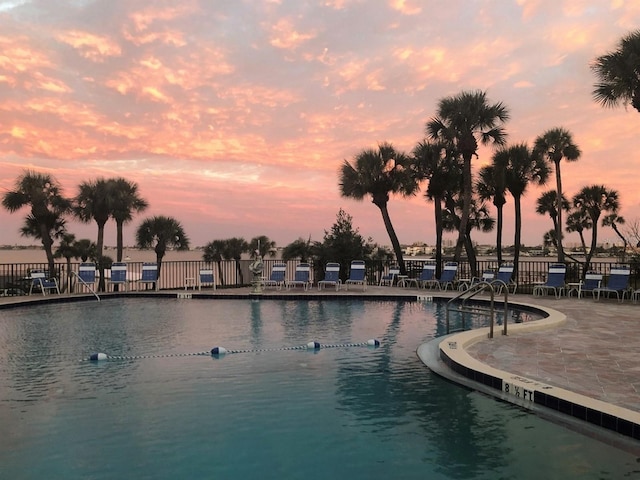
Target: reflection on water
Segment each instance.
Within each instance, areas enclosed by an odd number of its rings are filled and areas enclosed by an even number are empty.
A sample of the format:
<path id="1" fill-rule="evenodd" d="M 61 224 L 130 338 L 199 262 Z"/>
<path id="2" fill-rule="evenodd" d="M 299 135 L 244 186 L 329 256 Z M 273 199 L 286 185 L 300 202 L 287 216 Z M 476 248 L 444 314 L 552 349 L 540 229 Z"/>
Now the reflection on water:
<path id="1" fill-rule="evenodd" d="M 286 301 L 109 299 L 100 303 L 77 303 L 0 311 L 0 478 L 183 478 L 228 476 L 234 478 L 439 478 L 443 479 L 494 478 L 634 478 L 635 458 L 541 420 L 514 407 L 468 391 L 432 375 L 415 356 L 417 346 L 442 331 L 444 320 L 442 305 L 410 302 L 316 301 Z M 377 337 L 383 344 L 377 349 L 366 347 L 334 348 L 313 351 L 284 349 L 314 340 L 324 344 L 359 343 Z M 82 360 L 96 350 L 115 355 L 142 357 L 134 360 L 92 363 Z M 218 358 L 188 355 L 208 351 L 214 346 L 251 351 Z"/>

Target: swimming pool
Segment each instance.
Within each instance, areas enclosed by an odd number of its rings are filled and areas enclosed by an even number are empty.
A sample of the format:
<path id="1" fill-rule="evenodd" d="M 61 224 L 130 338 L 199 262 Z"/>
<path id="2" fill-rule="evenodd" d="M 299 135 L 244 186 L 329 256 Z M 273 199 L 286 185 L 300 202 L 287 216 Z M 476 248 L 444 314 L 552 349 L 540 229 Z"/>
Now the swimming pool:
<path id="1" fill-rule="evenodd" d="M 412 302 L 250 300 L 193 300 L 120 298 L 96 302 L 45 305 L 0 311 L 0 478 L 168 478 L 328 478 L 477 479 L 512 478 L 619 478 L 637 471 L 636 457 L 545 421 L 514 407 L 469 391 L 436 377 L 417 359 L 415 348 L 441 331 L 444 317 L 441 305 Z M 381 347 L 341 347 L 307 351 L 286 349 L 313 340 L 325 344 L 358 344 L 372 338 L 380 339 Z M 96 351 L 137 359 L 94 363 L 83 360 Z M 247 351 L 217 358 L 191 354 L 208 351 L 215 346 Z"/>

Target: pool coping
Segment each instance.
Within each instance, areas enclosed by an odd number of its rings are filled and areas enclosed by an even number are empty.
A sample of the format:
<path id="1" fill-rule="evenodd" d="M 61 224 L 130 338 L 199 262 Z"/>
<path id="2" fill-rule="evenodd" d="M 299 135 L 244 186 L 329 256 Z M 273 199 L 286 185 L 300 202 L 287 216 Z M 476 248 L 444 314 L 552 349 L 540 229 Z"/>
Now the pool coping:
<path id="1" fill-rule="evenodd" d="M 435 373 L 449 380 L 483 392 L 530 410 L 544 413 L 543 409 L 610 431 L 635 440 L 640 440 L 640 413 L 539 381 L 492 367 L 471 356 L 465 349 L 478 342 L 488 340 L 489 327 L 484 327 L 436 338 L 418 347 L 417 354 L 421 361 Z M 509 325 L 509 335 L 513 336 L 529 332 L 554 329 L 562 325 L 566 320 L 566 315 L 554 309 L 522 302 L 509 302 L 520 307 L 533 308 L 548 315 L 542 320 Z"/>

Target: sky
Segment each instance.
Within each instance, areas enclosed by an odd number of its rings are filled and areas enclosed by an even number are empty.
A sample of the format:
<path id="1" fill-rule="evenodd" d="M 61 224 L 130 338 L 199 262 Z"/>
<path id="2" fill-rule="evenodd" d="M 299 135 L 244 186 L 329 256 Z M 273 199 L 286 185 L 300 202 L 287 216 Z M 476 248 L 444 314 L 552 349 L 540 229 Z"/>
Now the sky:
<path id="1" fill-rule="evenodd" d="M 137 183 L 141 194 L 151 205 L 125 228 L 125 244 L 133 245 L 136 227 L 150 215 L 169 215 L 180 221 L 195 247 L 219 238 L 267 236 L 282 247 L 301 237 L 321 241 L 342 207 L 351 217 L 360 234 L 383 245 L 390 244 L 379 210 L 367 199 L 361 202 L 339 196 L 339 168 L 361 151 L 386 141 L 407 154 L 425 137 L 425 124 L 436 115 L 438 100 L 465 91 L 485 90 L 490 103 L 503 102 L 512 116 L 505 126 L 509 143 L 532 142 L 549 128 L 562 127 L 569 130 L 583 153 L 577 162 L 562 163 L 563 191 L 570 198 L 585 185 L 604 184 L 620 193 L 621 215 L 632 225 L 640 215 L 640 190 L 637 185 L 640 114 L 631 108 L 604 108 L 592 100 L 595 77 L 589 66 L 596 57 L 615 49 L 621 37 L 640 27 L 640 3 L 636 0 L 339 0 L 180 0 L 0 0 L 0 194 L 13 189 L 16 178 L 28 169 L 51 174 L 63 185 L 65 195 L 75 197 L 80 182 L 120 176 Z M 424 187 L 414 198 L 391 197 L 388 210 L 401 244 L 435 243 L 433 205 L 424 200 Z M 523 200 L 523 243 L 541 245 L 543 233 L 552 228 L 551 220 L 535 213 L 535 200 L 544 190 L 556 188 L 552 178 L 546 187 L 531 187 Z M 11 214 L 0 208 L 0 244 L 38 243 L 18 235 L 26 210 Z M 78 238 L 96 238 L 97 227 L 69 220 L 68 227 Z M 513 200 L 507 199 L 503 243 L 513 243 Z M 473 168 L 491 162 L 492 149 L 482 147 Z M 107 224 L 105 244 L 115 245 L 115 224 Z M 473 234 L 478 243 L 494 243 L 495 234 Z M 602 228 L 599 241 L 616 241 L 615 232 Z M 579 242 L 575 234 L 567 234 L 566 243 Z"/>

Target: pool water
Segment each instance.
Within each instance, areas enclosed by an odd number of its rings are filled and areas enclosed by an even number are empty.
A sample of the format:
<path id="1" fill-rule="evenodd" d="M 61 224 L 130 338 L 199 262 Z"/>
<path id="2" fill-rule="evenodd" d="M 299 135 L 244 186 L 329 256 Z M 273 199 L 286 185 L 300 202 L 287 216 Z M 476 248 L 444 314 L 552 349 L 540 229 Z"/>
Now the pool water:
<path id="1" fill-rule="evenodd" d="M 415 302 L 235 300 L 111 299 L 100 301 L 0 310 L 0 478 L 38 479 L 43 478 L 85 479 L 270 478 L 526 479 L 531 478 L 596 479 L 638 478 L 638 465 L 634 456 L 543 420 L 510 405 L 461 388 L 432 374 L 417 358 L 415 348 L 443 330 L 444 316 L 441 305 Z M 381 347 L 349 346 L 308 351 L 288 348 L 312 341 L 333 345 L 365 342 L 372 337 L 381 340 Z M 95 363 L 85 361 L 92 352 L 139 358 Z M 249 351 L 219 357 L 192 354 L 210 351 L 213 346 Z"/>

